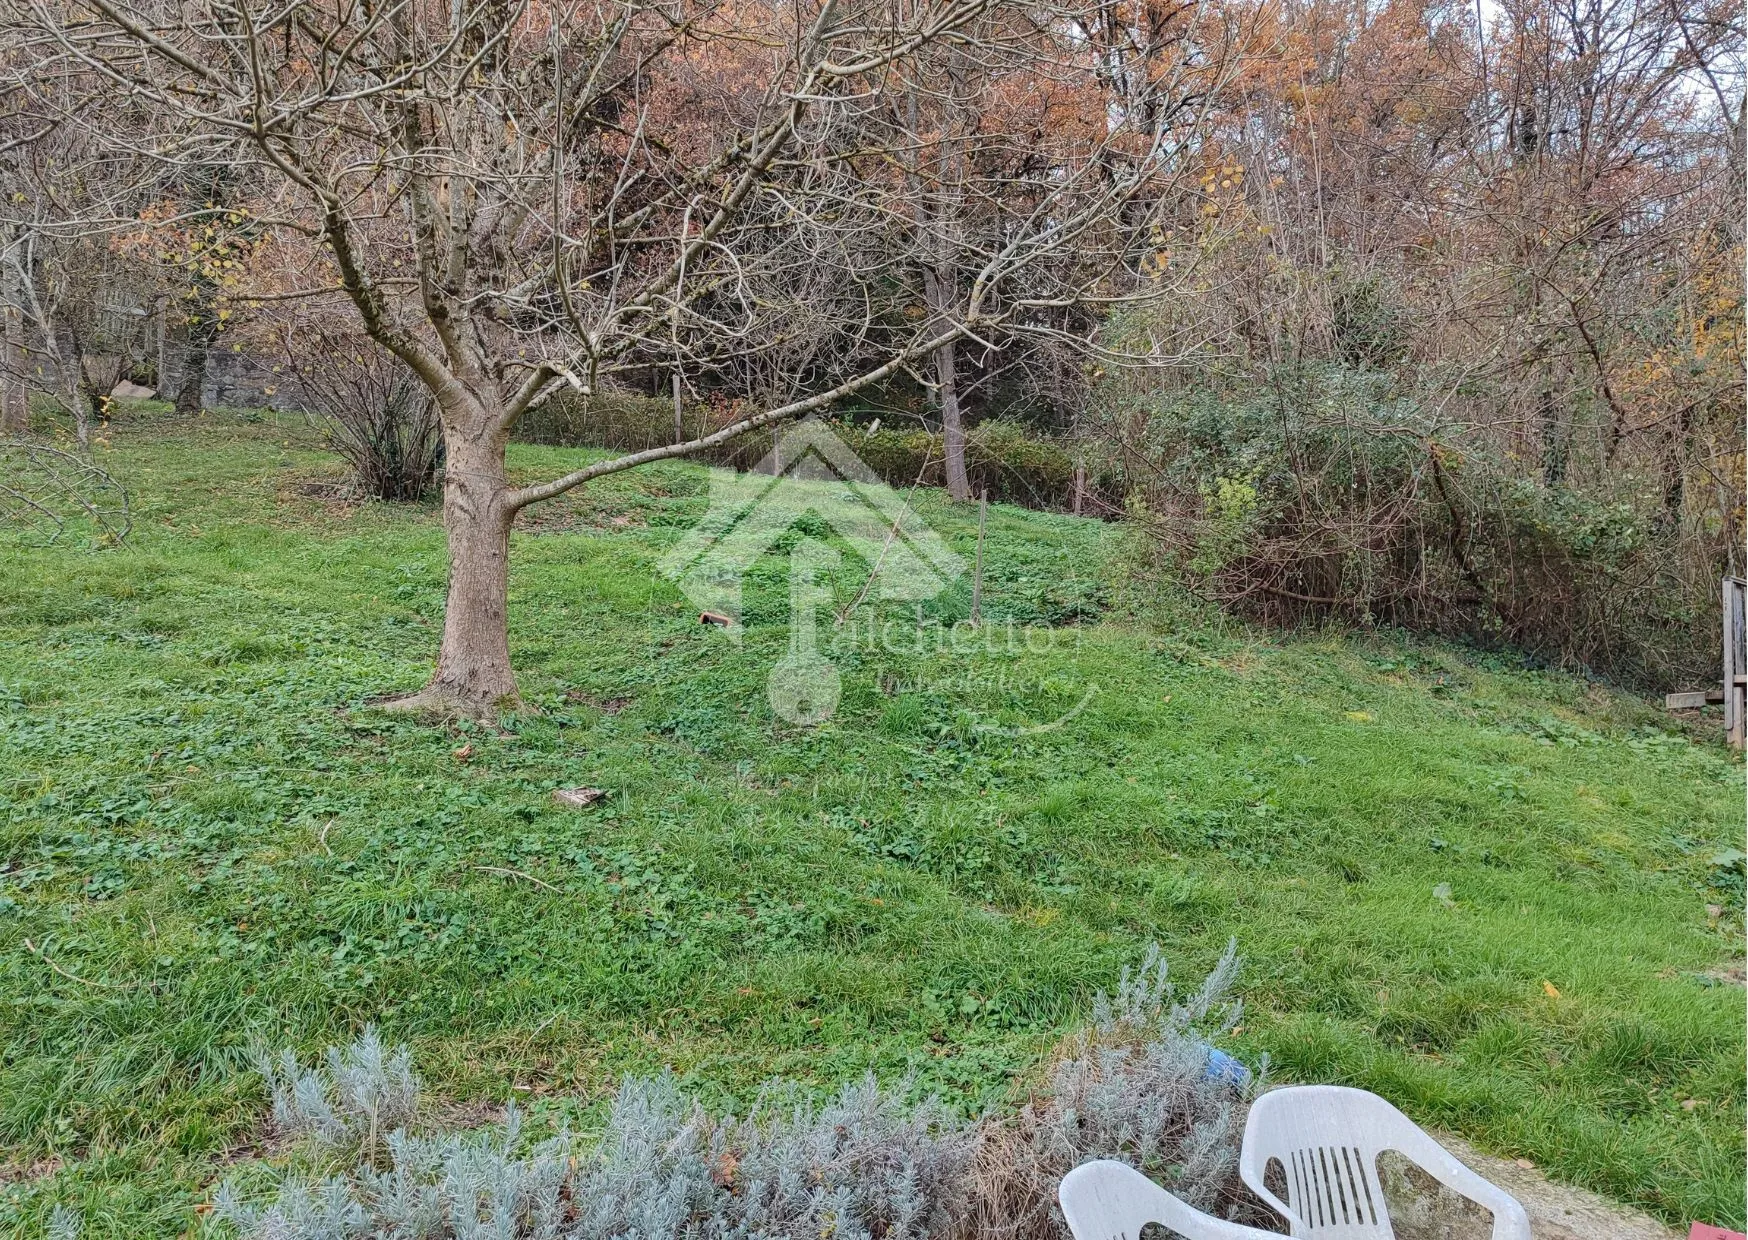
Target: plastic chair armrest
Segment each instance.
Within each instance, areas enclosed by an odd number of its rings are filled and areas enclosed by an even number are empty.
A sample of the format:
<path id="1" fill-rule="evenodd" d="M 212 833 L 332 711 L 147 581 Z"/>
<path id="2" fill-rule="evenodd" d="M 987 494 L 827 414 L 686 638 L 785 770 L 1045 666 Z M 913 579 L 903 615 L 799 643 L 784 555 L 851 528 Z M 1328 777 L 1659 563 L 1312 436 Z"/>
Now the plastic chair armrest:
<path id="1" fill-rule="evenodd" d="M 1416 1127 L 1413 1136 L 1393 1143 L 1400 1151 L 1446 1186 L 1490 1210 L 1493 1216 L 1493 1240 L 1532 1240 L 1526 1212 L 1516 1199 L 1463 1164 L 1427 1133 Z"/>
<path id="2" fill-rule="evenodd" d="M 1194 1209 L 1126 1164 L 1105 1159 L 1081 1165 L 1064 1178 L 1057 1194 L 1075 1240 L 1140 1240 L 1142 1229 L 1150 1223 L 1158 1223 L 1175 1230 L 1189 1240 L 1281 1240 L 1279 1233 L 1269 1232 L 1218 1218 Z"/>

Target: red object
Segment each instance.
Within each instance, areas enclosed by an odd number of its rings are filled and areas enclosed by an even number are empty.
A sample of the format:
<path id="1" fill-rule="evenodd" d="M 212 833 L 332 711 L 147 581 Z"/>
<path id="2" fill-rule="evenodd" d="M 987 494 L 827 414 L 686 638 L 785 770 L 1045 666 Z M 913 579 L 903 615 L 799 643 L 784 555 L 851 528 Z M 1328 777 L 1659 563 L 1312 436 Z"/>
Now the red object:
<path id="1" fill-rule="evenodd" d="M 1748 1240 L 1748 1236 L 1742 1233 L 1723 1229 L 1712 1225 L 1695 1222 L 1690 1225 L 1688 1240 Z"/>

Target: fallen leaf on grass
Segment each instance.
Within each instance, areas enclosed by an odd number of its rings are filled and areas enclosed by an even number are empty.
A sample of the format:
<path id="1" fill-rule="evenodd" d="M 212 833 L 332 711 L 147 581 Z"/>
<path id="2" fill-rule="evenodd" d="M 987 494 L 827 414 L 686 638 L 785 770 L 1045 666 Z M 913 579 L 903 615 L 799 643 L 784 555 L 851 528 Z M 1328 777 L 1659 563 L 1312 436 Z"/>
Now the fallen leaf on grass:
<path id="1" fill-rule="evenodd" d="M 576 808 L 586 807 L 607 796 L 607 792 L 603 789 L 588 787 L 554 789 L 552 796 L 558 804 Z"/>
<path id="2" fill-rule="evenodd" d="M 1542 986 L 1545 994 L 1551 998 L 1561 998 L 1561 992 L 1552 982 L 1544 980 Z"/>
<path id="3" fill-rule="evenodd" d="M 474 748 L 470 742 L 452 751 L 452 755 L 457 761 L 465 763 L 474 755 Z"/>

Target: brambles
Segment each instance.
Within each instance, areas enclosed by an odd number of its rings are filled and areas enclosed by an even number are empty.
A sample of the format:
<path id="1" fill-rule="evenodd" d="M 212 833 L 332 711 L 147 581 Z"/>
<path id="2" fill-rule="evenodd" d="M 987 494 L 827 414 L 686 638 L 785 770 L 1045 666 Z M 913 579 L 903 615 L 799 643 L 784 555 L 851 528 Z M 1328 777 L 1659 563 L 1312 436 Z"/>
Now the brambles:
<path id="1" fill-rule="evenodd" d="M 1132 522 L 1157 544 L 1153 571 L 1161 581 L 1186 580 L 1201 593 L 1249 616 L 1287 625 L 1329 616 L 1356 625 L 1398 626 L 1519 650 L 1553 665 L 1585 667 L 1631 685 L 1701 683 L 1716 670 L 1717 576 L 1725 567 L 1719 529 L 1661 524 L 1663 493 L 1613 485 L 1548 487 L 1525 472 L 1496 441 L 1465 426 L 1434 398 L 1391 375 L 1334 364 L 1266 368 L 1258 375 L 1220 371 L 1206 388 L 1107 392 L 1105 431 L 1142 464 L 1131 476 L 1146 478 L 1145 503 L 1131 506 Z"/>

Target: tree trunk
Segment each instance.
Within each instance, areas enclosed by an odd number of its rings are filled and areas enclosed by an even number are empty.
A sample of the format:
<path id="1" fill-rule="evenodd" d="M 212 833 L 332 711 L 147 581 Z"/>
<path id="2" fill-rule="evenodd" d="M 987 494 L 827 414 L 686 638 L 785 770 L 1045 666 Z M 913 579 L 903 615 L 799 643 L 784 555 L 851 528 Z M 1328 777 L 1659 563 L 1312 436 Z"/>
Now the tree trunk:
<path id="1" fill-rule="evenodd" d="M 941 404 L 946 479 L 950 498 L 956 502 L 967 502 L 971 494 L 966 465 L 965 438 L 956 383 L 955 346 L 950 342 L 936 350 L 935 361 Z"/>
<path id="2" fill-rule="evenodd" d="M 935 349 L 933 357 L 936 383 L 939 394 L 943 437 L 946 482 L 950 497 L 954 502 L 968 502 L 971 492 L 965 458 L 965 439 L 956 378 L 956 346 L 951 341 Z M 931 314 L 931 324 L 938 329 L 949 323 L 954 286 L 952 268 L 944 261 L 939 270 L 933 264 L 923 264 L 924 300 Z"/>
<path id="3" fill-rule="evenodd" d="M 82 450 L 89 451 L 91 444 L 91 398 L 82 377 L 75 377 L 64 383 L 64 402 L 73 416 L 76 438 Z"/>
<path id="4" fill-rule="evenodd" d="M 183 368 L 175 398 L 175 412 L 183 416 L 193 416 L 199 413 L 203 405 L 204 383 L 212 335 L 211 329 L 203 322 L 189 324 L 183 358 Z"/>
<path id="5" fill-rule="evenodd" d="M 1568 464 L 1569 444 L 1552 387 L 1545 384 L 1538 398 L 1537 410 L 1541 428 L 1544 484 L 1549 487 L 1557 487 L 1564 484 Z"/>
<path id="6" fill-rule="evenodd" d="M 67 328 L 57 346 L 56 364 L 63 402 L 74 420 L 76 438 L 82 450 L 89 451 L 91 440 L 90 432 L 92 400 L 84 366 L 83 341 L 77 329 Z"/>
<path id="7" fill-rule="evenodd" d="M 0 306 L 0 315 L 4 315 L 4 388 L 0 392 L 0 433 L 21 434 L 27 431 L 29 418 L 29 389 L 24 379 L 25 367 L 18 313 L 10 305 Z"/>
<path id="8" fill-rule="evenodd" d="M 1687 462 L 1691 455 L 1694 414 L 1691 407 L 1682 412 L 1668 446 L 1664 464 L 1665 480 L 1662 511 L 1656 520 L 1658 530 L 1666 535 L 1679 533 L 1685 506 L 1685 491 Z"/>
<path id="9" fill-rule="evenodd" d="M 518 707 L 520 699 L 510 660 L 507 636 L 507 580 L 510 530 L 515 514 L 509 502 L 512 491 L 505 474 L 502 439 L 462 432 L 445 420 L 447 450 L 444 487 L 444 521 L 448 545 L 449 567 L 444 627 L 436 672 L 419 693 L 385 704 L 396 710 L 422 710 L 492 719 L 500 709 Z"/>
<path id="10" fill-rule="evenodd" d="M 164 400 L 168 387 L 168 316 L 169 297 L 161 295 L 155 300 L 155 355 L 154 394 L 157 399 Z"/>

